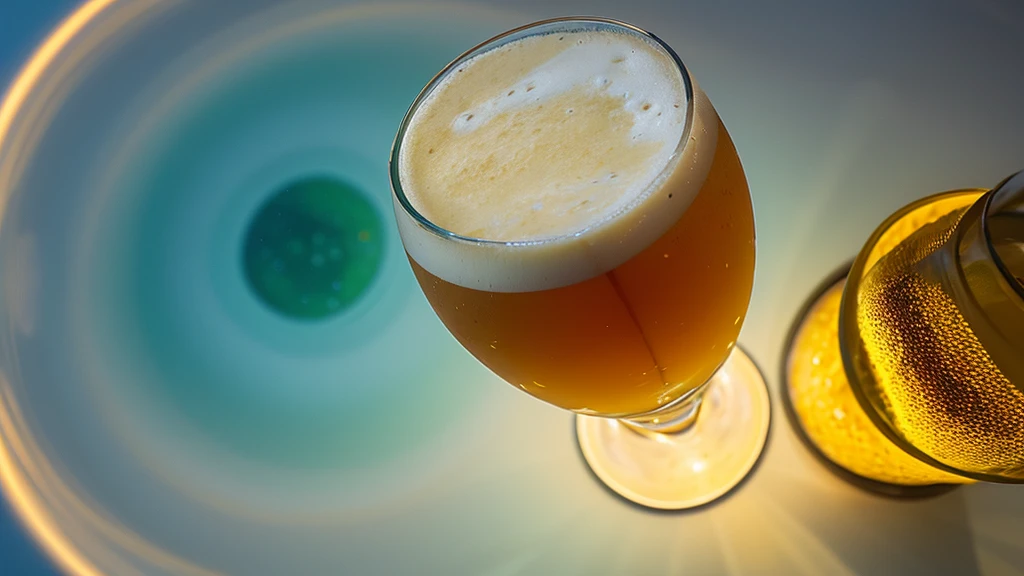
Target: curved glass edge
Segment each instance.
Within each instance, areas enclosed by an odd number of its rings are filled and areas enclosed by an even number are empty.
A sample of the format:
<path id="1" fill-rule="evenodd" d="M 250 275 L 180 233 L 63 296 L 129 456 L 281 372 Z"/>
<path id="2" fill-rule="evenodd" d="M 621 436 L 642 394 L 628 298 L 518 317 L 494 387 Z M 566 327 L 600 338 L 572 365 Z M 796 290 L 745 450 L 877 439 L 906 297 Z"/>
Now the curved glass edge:
<path id="1" fill-rule="evenodd" d="M 654 180 L 653 186 L 662 180 L 666 173 L 675 168 L 675 160 L 679 158 L 689 142 L 694 112 L 694 95 L 691 76 L 678 54 L 665 42 L 653 34 L 639 27 L 614 19 L 590 16 L 566 16 L 538 21 L 513 29 L 491 38 L 468 50 L 448 64 L 430 80 L 414 100 L 401 122 L 392 146 L 388 167 L 392 191 L 399 204 L 418 226 L 443 240 L 460 242 L 477 245 L 524 246 L 543 244 L 557 240 L 559 237 L 523 242 L 497 241 L 464 236 L 448 230 L 432 222 L 417 210 L 408 199 L 401 185 L 399 157 L 406 132 L 413 117 L 421 104 L 446 77 L 461 64 L 478 55 L 519 39 L 533 35 L 575 30 L 585 27 L 623 31 L 643 37 L 661 47 L 675 62 L 683 81 L 686 99 L 685 124 L 678 144 L 671 157 L 671 161 Z M 649 189 L 639 196 L 646 197 Z"/>
<path id="2" fill-rule="evenodd" d="M 983 482 L 1010 484 L 1024 484 L 1024 478 L 1009 478 L 961 470 L 939 461 L 915 447 L 891 429 L 880 409 L 871 401 L 860 384 L 861 379 L 855 366 L 866 364 L 866 351 L 860 339 L 856 317 L 857 303 L 856 298 L 861 280 L 867 271 L 867 265 L 872 249 L 890 228 L 913 211 L 942 199 L 951 199 L 959 196 L 972 195 L 979 199 L 991 191 L 985 189 L 967 188 L 947 191 L 927 196 L 904 206 L 892 214 L 879 225 L 864 244 L 851 266 L 841 302 L 839 336 L 843 365 L 854 396 L 874 426 L 899 448 L 911 456 L 931 466 L 948 473 Z"/>
<path id="3" fill-rule="evenodd" d="M 960 304 L 960 310 L 971 329 L 984 345 L 985 350 L 993 363 L 1018 390 L 1024 393 L 1024 365 L 1019 361 L 1022 355 L 1021 346 L 1024 341 L 1024 300 L 1020 297 L 1024 289 L 1013 276 L 993 241 L 991 219 L 1003 214 L 1013 214 L 1024 208 L 1024 177 L 1014 184 L 1012 177 L 1005 180 L 969 208 L 951 239 L 954 244 L 950 255 L 954 264 L 947 273 L 954 297 Z"/>
<path id="4" fill-rule="evenodd" d="M 994 189 L 982 213 L 982 229 L 987 249 L 995 265 L 1009 285 L 1019 298 L 1020 309 L 1024 311 L 1024 285 L 1017 281 L 1013 274 L 993 243 L 988 219 L 1007 207 L 1002 202 L 1009 201 L 1010 211 L 1024 214 L 1024 170 L 1021 170 L 998 184 Z M 1023 243 L 1024 238 L 1020 238 Z"/>

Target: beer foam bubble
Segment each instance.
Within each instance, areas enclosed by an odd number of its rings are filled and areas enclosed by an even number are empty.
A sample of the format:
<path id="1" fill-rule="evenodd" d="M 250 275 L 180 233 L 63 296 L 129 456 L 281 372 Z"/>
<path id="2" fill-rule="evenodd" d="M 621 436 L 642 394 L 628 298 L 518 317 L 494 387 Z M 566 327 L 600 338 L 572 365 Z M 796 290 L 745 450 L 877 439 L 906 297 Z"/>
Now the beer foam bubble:
<path id="1" fill-rule="evenodd" d="M 611 270 L 645 248 L 673 225 L 692 201 L 709 169 L 718 134 L 717 115 L 694 83 L 691 103 L 683 74 L 670 54 L 652 40 L 630 31 L 586 31 L 539 34 L 520 38 L 457 62 L 421 101 L 409 120 L 396 157 L 398 184 L 409 205 L 433 226 L 418 222 L 395 197 L 400 232 L 409 255 L 426 270 L 447 281 L 467 287 L 502 292 L 531 291 L 568 285 Z"/>
<path id="2" fill-rule="evenodd" d="M 675 107 L 683 96 L 673 78 L 665 76 L 666 60 L 640 41 L 621 34 L 589 32 L 569 35 L 568 47 L 495 96 L 459 114 L 453 122 L 453 130 L 460 134 L 472 131 L 501 114 L 515 109 L 546 102 L 575 88 L 588 87 L 593 91 L 624 100 L 621 108 L 632 115 L 631 138 L 673 144 L 679 139 L 682 129 L 682 113 Z M 538 38 L 529 38 L 497 49 L 509 52 L 530 48 L 529 42 Z M 446 83 L 456 81 L 457 77 L 447 77 Z M 443 83 L 435 94 L 441 94 Z"/>

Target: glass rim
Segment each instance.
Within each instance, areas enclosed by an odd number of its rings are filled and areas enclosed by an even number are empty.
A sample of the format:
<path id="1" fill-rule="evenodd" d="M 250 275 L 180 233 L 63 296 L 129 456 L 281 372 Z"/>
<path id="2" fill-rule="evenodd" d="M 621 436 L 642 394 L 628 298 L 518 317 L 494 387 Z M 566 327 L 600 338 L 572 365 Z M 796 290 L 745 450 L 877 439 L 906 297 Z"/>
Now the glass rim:
<path id="1" fill-rule="evenodd" d="M 646 39 L 665 51 L 675 64 L 683 82 L 686 105 L 683 130 L 666 166 L 652 180 L 650 185 L 637 195 L 637 199 L 646 198 L 655 187 L 676 167 L 676 163 L 689 144 L 694 114 L 694 92 L 690 73 L 676 52 L 664 41 L 654 34 L 642 28 L 616 19 L 594 16 L 564 16 L 536 21 L 506 31 L 490 38 L 465 51 L 436 73 L 414 99 L 402 120 L 391 148 L 388 165 L 389 179 L 393 195 L 403 210 L 420 228 L 445 241 L 454 241 L 483 246 L 503 246 L 508 247 L 544 245 L 584 234 L 590 227 L 572 233 L 532 240 L 516 241 L 506 241 L 472 237 L 453 232 L 433 222 L 414 207 L 402 188 L 399 157 L 405 136 L 412 119 L 423 102 L 446 77 L 461 64 L 502 44 L 510 38 L 536 28 L 561 24 L 581 23 L 617 27 Z M 612 214 L 610 220 L 630 209 L 634 203 L 630 202 Z"/>
<path id="2" fill-rule="evenodd" d="M 1002 194 L 1021 194 L 1024 202 L 1024 169 L 1004 179 L 993 188 L 987 199 L 981 214 L 981 229 L 985 242 L 985 246 L 996 267 L 1017 296 L 1024 302 L 1024 285 L 1019 282 L 1011 271 L 1001 255 L 994 245 L 989 224 L 989 218 L 997 215 L 998 211 L 993 212 L 998 197 Z"/>

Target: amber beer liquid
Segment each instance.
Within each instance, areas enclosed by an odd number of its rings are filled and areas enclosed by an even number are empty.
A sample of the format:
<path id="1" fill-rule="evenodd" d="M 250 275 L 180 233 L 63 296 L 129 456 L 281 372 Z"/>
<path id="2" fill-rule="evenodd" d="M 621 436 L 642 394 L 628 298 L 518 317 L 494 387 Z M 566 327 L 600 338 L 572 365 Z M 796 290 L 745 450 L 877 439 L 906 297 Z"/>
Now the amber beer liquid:
<path id="1" fill-rule="evenodd" d="M 470 58 L 427 92 L 397 143 L 402 194 L 421 222 L 398 207 L 398 224 L 415 274 L 435 312 L 464 347 L 506 381 L 549 403 L 578 412 L 620 417 L 647 413 L 674 401 L 707 381 L 734 348 L 751 293 L 754 268 L 754 226 L 750 196 L 737 153 L 715 110 L 698 86 L 687 84 L 672 57 L 641 37 L 610 31 L 581 31 L 521 37 Z"/>

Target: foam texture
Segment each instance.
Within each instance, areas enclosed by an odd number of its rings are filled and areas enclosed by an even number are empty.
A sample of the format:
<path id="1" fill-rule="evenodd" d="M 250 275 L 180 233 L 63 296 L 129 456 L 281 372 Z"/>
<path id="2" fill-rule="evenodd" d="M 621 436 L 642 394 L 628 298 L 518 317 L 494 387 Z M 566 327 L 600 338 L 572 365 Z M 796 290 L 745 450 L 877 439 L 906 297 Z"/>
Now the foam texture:
<path id="1" fill-rule="evenodd" d="M 399 147 L 398 173 L 402 192 L 418 213 L 436 226 L 470 240 L 448 238 L 424 227 L 396 201 L 400 232 L 411 256 L 424 268 L 445 280 L 471 288 L 508 292 L 538 290 L 571 284 L 615 268 L 655 240 L 679 218 L 698 191 L 712 159 L 717 137 L 717 117 L 696 86 L 694 102 L 688 102 L 685 81 L 671 55 L 655 42 L 632 32 L 587 30 L 538 34 L 510 41 L 456 63 L 430 90 L 413 113 Z M 690 110 L 690 142 L 682 147 Z"/>

